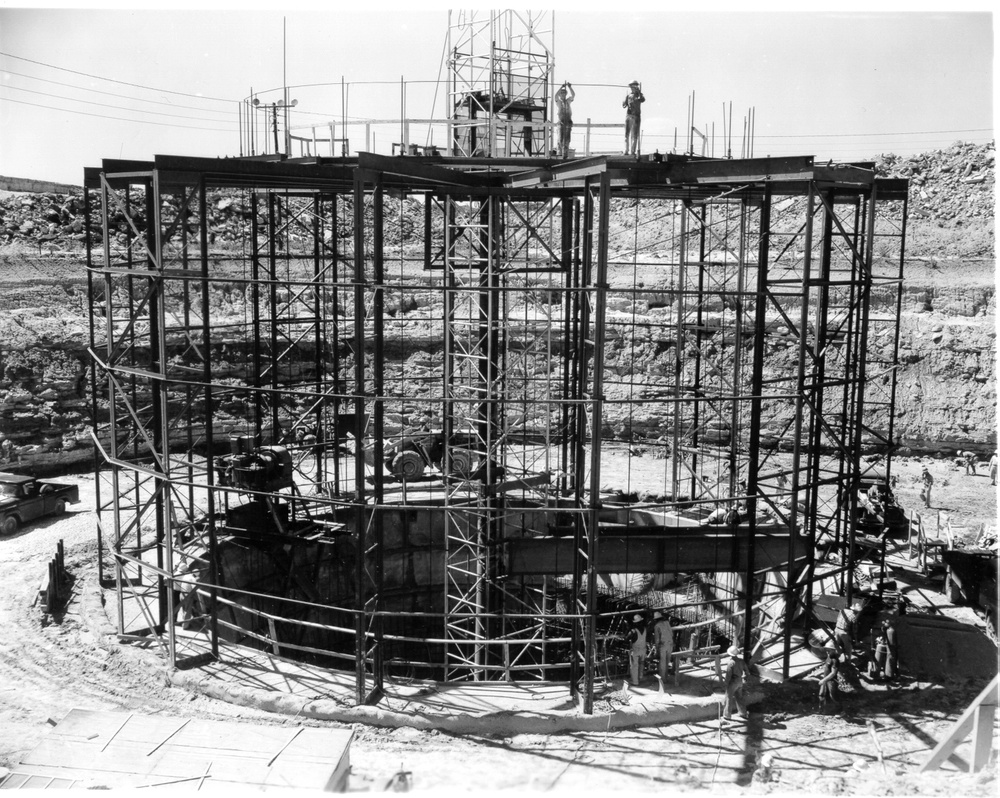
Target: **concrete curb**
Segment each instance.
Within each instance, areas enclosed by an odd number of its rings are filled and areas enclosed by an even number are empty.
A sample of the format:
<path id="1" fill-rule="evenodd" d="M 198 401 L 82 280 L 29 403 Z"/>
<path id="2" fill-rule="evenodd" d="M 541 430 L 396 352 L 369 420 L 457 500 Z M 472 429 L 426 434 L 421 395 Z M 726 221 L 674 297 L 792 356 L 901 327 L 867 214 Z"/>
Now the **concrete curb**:
<path id="1" fill-rule="evenodd" d="M 500 710 L 478 714 L 460 713 L 451 715 L 414 710 L 402 712 L 382 707 L 347 705 L 332 699 L 313 699 L 260 689 L 249 688 L 194 671 L 170 669 L 164 674 L 169 685 L 235 705 L 283 715 L 346 723 L 357 723 L 386 728 L 412 728 L 462 734 L 542 734 L 585 731 L 591 732 L 685 722 L 709 721 L 719 718 L 721 694 L 715 694 L 684 704 L 637 703 L 609 713 L 583 714 L 577 710 L 528 711 Z M 81 609 L 87 627 L 102 648 L 112 651 L 117 647 L 117 629 L 108 616 L 102 590 L 95 580 L 85 585 L 80 592 Z M 746 703 L 751 706 L 763 697 L 759 690 L 752 688 L 745 691 Z"/>
<path id="2" fill-rule="evenodd" d="M 594 731 L 718 719 L 720 712 L 720 695 L 714 695 L 693 703 L 654 705 L 639 703 L 613 712 L 585 715 L 575 710 L 553 710 L 548 712 L 505 710 L 475 714 L 461 713 L 450 715 L 413 710 L 404 713 L 381 707 L 363 706 L 346 706 L 334 700 L 317 700 L 247 688 L 191 672 L 173 670 L 168 675 L 168 680 L 174 686 L 233 704 L 280 714 L 346 723 L 356 723 L 389 728 L 408 727 L 461 734 L 484 733 L 496 734 L 551 733 Z M 748 689 L 745 702 L 750 705 L 763 698 L 759 690 Z"/>

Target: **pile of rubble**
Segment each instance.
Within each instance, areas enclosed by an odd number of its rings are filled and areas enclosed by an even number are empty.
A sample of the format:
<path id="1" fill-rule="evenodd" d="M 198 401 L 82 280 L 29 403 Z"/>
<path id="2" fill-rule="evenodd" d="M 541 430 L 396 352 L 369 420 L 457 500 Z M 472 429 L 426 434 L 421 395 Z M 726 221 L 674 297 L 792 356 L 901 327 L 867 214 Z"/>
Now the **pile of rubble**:
<path id="1" fill-rule="evenodd" d="M 909 178 L 911 187 L 909 212 L 911 217 L 947 221 L 953 220 L 968 221 L 979 219 L 994 219 L 995 148 L 993 143 L 980 145 L 963 142 L 957 142 L 945 150 L 937 150 L 906 158 L 890 154 L 879 155 L 876 162 L 876 172 L 884 176 Z"/>
<path id="2" fill-rule="evenodd" d="M 0 244 L 10 244 L 16 241 L 41 245 L 59 242 L 65 246 L 82 248 L 85 237 L 84 201 L 82 194 L 2 192 L 0 196 Z"/>
<path id="3" fill-rule="evenodd" d="M 880 175 L 909 178 L 911 187 L 909 212 L 911 229 L 929 223 L 936 227 L 983 228 L 983 234 L 972 244 L 967 240 L 956 247 L 952 239 L 920 238 L 921 251 L 908 250 L 915 257 L 991 257 L 993 252 L 992 232 L 994 201 L 994 145 L 957 142 L 950 147 L 904 158 L 889 153 L 876 157 L 876 170 Z M 82 192 L 77 194 L 0 192 L 0 256 L 4 246 L 19 242 L 54 250 L 82 250 L 86 231 Z M 251 211 L 247 198 L 238 192 L 213 191 L 208 198 L 210 238 L 214 241 L 238 244 L 245 231 Z M 386 203 L 387 231 L 399 228 L 399 235 L 405 238 L 419 218 L 414 219 L 392 203 Z M 112 213 L 111 225 L 117 236 L 124 237 L 129 229 L 122 214 Z M 94 244 L 101 241 L 98 214 L 94 214 L 94 224 L 90 231 Z M 631 217 L 625 221 L 634 227 L 636 220 Z M 932 251 L 936 245 L 943 251 Z M 404 219 L 389 218 L 402 215 Z"/>

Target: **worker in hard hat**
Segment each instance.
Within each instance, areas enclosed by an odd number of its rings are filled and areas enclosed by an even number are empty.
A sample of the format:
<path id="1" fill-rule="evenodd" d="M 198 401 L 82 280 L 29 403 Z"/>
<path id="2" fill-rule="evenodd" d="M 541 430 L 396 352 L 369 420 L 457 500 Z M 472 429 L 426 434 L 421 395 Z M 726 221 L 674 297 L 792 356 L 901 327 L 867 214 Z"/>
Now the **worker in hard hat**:
<path id="1" fill-rule="evenodd" d="M 638 81 L 632 81 L 629 85 L 629 92 L 621 106 L 626 109 L 625 142 L 625 155 L 637 155 L 638 151 L 641 119 L 641 105 L 645 100 Z"/>

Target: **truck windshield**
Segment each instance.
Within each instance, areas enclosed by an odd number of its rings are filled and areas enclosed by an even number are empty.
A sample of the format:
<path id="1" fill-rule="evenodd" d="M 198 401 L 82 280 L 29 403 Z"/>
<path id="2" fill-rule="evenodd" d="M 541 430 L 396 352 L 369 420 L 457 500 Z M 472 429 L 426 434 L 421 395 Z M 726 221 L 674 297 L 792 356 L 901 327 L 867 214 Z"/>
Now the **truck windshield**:
<path id="1" fill-rule="evenodd" d="M 13 484 L 0 483 L 0 496 L 17 497 L 18 493 L 17 486 Z"/>

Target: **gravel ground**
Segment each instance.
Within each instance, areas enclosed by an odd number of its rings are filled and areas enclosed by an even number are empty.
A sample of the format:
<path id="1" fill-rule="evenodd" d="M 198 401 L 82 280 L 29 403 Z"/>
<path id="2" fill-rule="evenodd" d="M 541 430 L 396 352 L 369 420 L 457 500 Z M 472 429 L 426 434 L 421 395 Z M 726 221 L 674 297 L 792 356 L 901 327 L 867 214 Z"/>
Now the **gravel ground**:
<path id="1" fill-rule="evenodd" d="M 381 791 L 397 770 L 408 770 L 415 790 L 499 790 L 612 791 L 666 789 L 719 793 L 752 792 L 906 795 L 997 795 L 996 759 L 980 774 L 963 774 L 953 768 L 918 777 L 915 770 L 980 689 L 980 681 L 933 683 L 906 679 L 895 691 L 869 686 L 846 695 L 841 714 L 816 714 L 813 681 L 770 686 L 763 702 L 753 708 L 749 722 L 720 729 L 715 721 L 599 733 L 493 736 L 487 728 L 479 735 L 459 736 L 407 728 L 389 730 L 357 726 L 352 749 L 352 790 Z M 62 518 L 43 521 L 0 541 L 0 766 L 14 764 L 46 734 L 49 718 L 58 721 L 73 707 L 248 721 L 261 724 L 296 725 L 303 721 L 231 705 L 167 686 L 163 659 L 154 647 L 118 644 L 107 632 L 107 619 L 98 602 L 93 475 L 76 476 L 83 501 Z M 990 517 L 987 481 L 952 473 L 949 461 L 933 460 L 942 504 L 995 526 L 995 506 Z M 67 567 L 74 579 L 73 596 L 64 615 L 46 621 L 35 597 L 59 539 L 65 542 Z M 764 752 L 773 756 L 773 780 L 765 782 L 752 776 Z M 910 472 L 919 473 L 919 461 L 900 463 L 901 495 L 908 498 Z M 873 746 L 873 732 L 884 751 L 884 766 L 880 765 Z"/>

